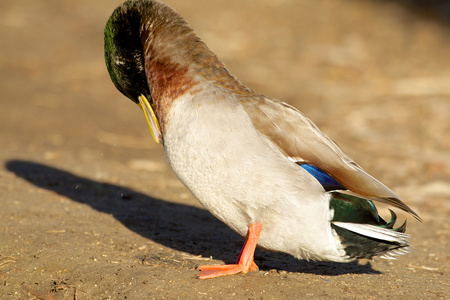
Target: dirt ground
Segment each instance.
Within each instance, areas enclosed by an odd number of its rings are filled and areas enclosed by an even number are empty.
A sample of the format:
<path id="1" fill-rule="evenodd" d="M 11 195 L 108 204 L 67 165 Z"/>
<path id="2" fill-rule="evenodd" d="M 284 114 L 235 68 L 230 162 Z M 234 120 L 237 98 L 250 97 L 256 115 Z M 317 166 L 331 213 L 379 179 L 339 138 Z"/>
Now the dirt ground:
<path id="1" fill-rule="evenodd" d="M 204 210 L 175 177 L 165 160 L 162 147 L 153 143 L 143 115 L 137 106 L 117 92 L 108 76 L 103 58 L 103 28 L 110 14 L 120 1 L 3 0 L 0 4 L 0 146 L 0 299 L 7 299 L 321 299 L 450 299 L 449 255 L 450 203 L 450 7 L 446 1 L 318 0 L 191 1 L 173 0 L 166 1 L 186 18 L 213 51 L 217 53 L 236 76 L 255 90 L 298 107 L 365 169 L 397 192 L 424 219 L 422 224 L 410 218 L 408 225 L 415 251 L 394 261 L 375 259 L 346 264 L 299 261 L 288 255 L 257 250 L 256 259 L 260 272 L 208 280 L 198 280 L 196 266 L 207 263 L 233 263 L 244 240 Z"/>

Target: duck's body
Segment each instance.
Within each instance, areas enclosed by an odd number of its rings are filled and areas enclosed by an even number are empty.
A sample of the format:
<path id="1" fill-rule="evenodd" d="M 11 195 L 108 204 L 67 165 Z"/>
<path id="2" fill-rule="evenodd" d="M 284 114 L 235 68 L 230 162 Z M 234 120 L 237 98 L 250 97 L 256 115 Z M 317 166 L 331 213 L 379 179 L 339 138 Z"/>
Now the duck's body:
<path id="1" fill-rule="evenodd" d="M 381 255 L 387 257 L 404 252 L 408 244 L 404 233 L 405 225 L 393 230 L 395 215 L 389 224 L 379 217 L 372 201 L 384 202 L 418 216 L 402 202 L 396 194 L 365 172 L 347 156 L 308 119 L 296 109 L 284 103 L 255 93 L 238 81 L 196 35 L 183 19 L 172 10 L 159 2 L 142 0 L 128 2 L 114 12 L 105 29 L 105 55 L 109 72 L 117 88 L 145 110 L 155 140 L 163 143 L 167 159 L 180 180 L 209 211 L 241 235 L 249 237 L 238 264 L 230 267 L 203 266 L 201 277 L 206 278 L 257 269 L 253 261 L 252 250 L 256 244 L 265 249 L 288 253 L 298 258 L 344 262 L 353 259 Z"/>
<path id="2" fill-rule="evenodd" d="M 168 161 L 179 178 L 201 203 L 214 215 L 242 236 L 246 235 L 251 223 L 262 223 L 263 227 L 258 243 L 260 247 L 274 251 L 282 251 L 300 258 L 341 261 L 346 261 L 345 252 L 336 235 L 332 234 L 330 223 L 331 213 L 329 205 L 329 197 L 317 180 L 282 154 L 278 148 L 266 139 L 262 138 L 255 129 L 244 109 L 230 96 L 221 95 L 218 91 L 215 96 L 201 94 L 193 98 L 189 97 L 179 99 L 170 112 L 171 123 L 167 128 L 164 137 L 164 145 Z M 308 228 L 305 232 L 299 228 Z M 197 109 L 191 110 L 193 104 Z"/>

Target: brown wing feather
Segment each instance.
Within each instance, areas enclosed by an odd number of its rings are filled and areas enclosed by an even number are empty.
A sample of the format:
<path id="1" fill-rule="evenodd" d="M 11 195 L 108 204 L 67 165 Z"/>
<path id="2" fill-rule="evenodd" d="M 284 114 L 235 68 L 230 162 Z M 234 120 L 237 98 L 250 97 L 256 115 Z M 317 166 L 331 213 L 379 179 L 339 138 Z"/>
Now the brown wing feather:
<path id="1" fill-rule="evenodd" d="M 419 218 L 417 214 L 401 201 L 399 197 L 387 187 L 367 173 L 341 150 L 335 143 L 319 130 L 315 124 L 295 108 L 285 103 L 262 96 L 249 98 L 242 98 L 240 102 L 257 130 L 276 144 L 285 155 L 314 165 L 323 170 L 351 191 L 379 202 L 383 202 L 406 211 Z"/>

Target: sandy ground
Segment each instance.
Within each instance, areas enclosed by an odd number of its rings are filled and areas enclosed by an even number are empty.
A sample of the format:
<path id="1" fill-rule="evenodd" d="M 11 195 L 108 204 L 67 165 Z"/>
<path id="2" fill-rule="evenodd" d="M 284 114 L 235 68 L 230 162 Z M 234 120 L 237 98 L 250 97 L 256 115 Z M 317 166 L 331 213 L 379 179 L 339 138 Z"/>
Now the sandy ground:
<path id="1" fill-rule="evenodd" d="M 425 1 L 434 5 L 423 12 L 422 1 L 411 1 L 415 6 L 405 6 L 403 1 L 348 0 L 194 1 L 170 0 L 169 4 L 184 16 L 206 42 L 224 61 L 234 74 L 255 90 L 298 107 L 363 167 L 403 197 L 423 217 L 423 224 L 409 219 L 408 229 L 416 251 L 395 261 L 376 259 L 345 264 L 299 261 L 287 255 L 257 250 L 256 261 L 261 270 L 250 274 L 207 280 L 198 280 L 196 266 L 207 263 L 232 263 L 236 257 L 244 240 L 204 210 L 175 177 L 165 160 L 162 147 L 153 142 L 142 114 L 136 106 L 116 91 L 108 77 L 103 59 L 103 29 L 107 19 L 119 1 L 3 0 L 0 4 L 0 109 L 0 299 L 211 299 L 215 298 L 260 299 L 326 298 L 341 299 L 450 299 L 449 258 L 450 204 L 450 47 L 449 6 L 443 1 Z"/>

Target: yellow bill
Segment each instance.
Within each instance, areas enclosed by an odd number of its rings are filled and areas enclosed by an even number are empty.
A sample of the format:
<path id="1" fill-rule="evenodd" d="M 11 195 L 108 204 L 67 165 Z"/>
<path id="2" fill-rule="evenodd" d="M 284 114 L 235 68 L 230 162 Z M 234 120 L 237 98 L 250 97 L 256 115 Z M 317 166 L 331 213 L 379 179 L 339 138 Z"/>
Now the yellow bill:
<path id="1" fill-rule="evenodd" d="M 151 132 L 151 134 L 156 143 L 161 143 L 162 141 L 162 136 L 158 120 L 154 111 L 151 105 L 144 95 L 141 94 L 138 98 L 139 100 L 139 105 L 141 109 L 142 109 L 144 113 Z"/>

